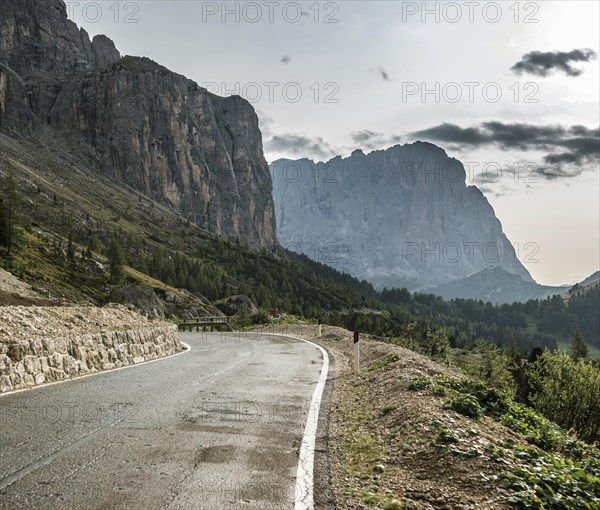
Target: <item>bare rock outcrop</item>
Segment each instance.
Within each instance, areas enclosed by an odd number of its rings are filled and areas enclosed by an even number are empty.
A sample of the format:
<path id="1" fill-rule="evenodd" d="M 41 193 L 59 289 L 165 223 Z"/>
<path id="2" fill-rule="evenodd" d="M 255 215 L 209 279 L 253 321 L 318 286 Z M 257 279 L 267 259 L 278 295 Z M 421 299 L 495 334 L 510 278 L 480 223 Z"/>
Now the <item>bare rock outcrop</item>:
<path id="1" fill-rule="evenodd" d="M 244 295 L 235 295 L 216 302 L 215 304 L 226 316 L 243 315 L 249 316 L 258 312 L 257 306 L 252 302 L 248 296 Z"/>

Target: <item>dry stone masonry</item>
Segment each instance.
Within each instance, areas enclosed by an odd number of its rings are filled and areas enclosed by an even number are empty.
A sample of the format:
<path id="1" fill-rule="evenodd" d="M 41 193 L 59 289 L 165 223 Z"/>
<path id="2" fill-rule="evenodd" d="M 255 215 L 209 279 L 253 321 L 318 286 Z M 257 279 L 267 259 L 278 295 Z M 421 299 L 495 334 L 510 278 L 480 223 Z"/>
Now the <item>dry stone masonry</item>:
<path id="1" fill-rule="evenodd" d="M 179 340 L 176 325 L 165 322 L 151 321 L 122 307 L 109 307 L 101 308 L 81 307 L 0 307 L 0 393 L 138 363 L 174 354 L 183 350 Z"/>

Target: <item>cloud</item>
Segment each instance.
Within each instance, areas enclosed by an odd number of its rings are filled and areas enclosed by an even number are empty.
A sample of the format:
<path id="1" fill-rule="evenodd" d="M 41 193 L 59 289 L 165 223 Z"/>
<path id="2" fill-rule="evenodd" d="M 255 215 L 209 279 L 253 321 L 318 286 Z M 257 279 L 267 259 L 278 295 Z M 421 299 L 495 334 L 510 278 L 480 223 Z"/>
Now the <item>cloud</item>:
<path id="1" fill-rule="evenodd" d="M 360 148 L 373 149 L 387 148 L 392 145 L 399 143 L 401 140 L 401 136 L 392 134 L 388 136 L 382 133 L 373 131 L 368 129 L 356 131 L 349 133 L 355 148 L 360 146 Z"/>
<path id="2" fill-rule="evenodd" d="M 256 112 L 259 119 L 259 127 L 262 133 L 263 139 L 269 137 L 272 133 L 272 127 L 274 123 L 274 118 L 267 114 L 263 111 L 257 109 Z"/>
<path id="3" fill-rule="evenodd" d="M 323 138 L 316 136 L 310 136 L 302 134 L 289 133 L 279 135 L 275 135 L 265 143 L 265 149 L 270 152 L 285 153 L 296 156 L 307 157 L 314 156 L 318 158 L 328 158 L 336 154 L 336 150 L 329 145 Z"/>
<path id="4" fill-rule="evenodd" d="M 368 130 L 361 130 L 350 133 L 352 138 L 355 143 L 362 143 L 371 141 L 373 139 L 380 138 L 384 134 Z"/>
<path id="5" fill-rule="evenodd" d="M 552 51 L 554 52 L 546 52 L 534 51 L 524 54 L 519 62 L 518 62 L 510 68 L 516 74 L 522 74 L 527 73 L 542 77 L 546 77 L 557 72 L 563 72 L 568 76 L 575 77 L 582 74 L 583 70 L 571 66 L 571 62 L 589 62 L 597 58 L 597 53 L 591 49 L 575 49 L 568 52 Z"/>
<path id="6" fill-rule="evenodd" d="M 536 173 L 547 180 L 554 180 L 566 178 L 572 178 L 577 176 L 581 174 L 583 170 L 580 168 L 572 171 L 568 171 L 564 169 L 560 166 L 541 166 L 536 169 Z"/>
<path id="7" fill-rule="evenodd" d="M 548 153 L 535 173 L 548 180 L 553 180 L 561 178 L 575 177 L 585 170 L 584 166 L 592 166 L 596 168 L 600 160 L 600 129 L 583 126 L 537 125 L 522 123 L 504 123 L 496 121 L 489 121 L 477 126 L 464 128 L 454 124 L 447 123 L 411 133 L 412 138 L 453 144 L 461 149 L 475 148 L 494 146 L 502 150 L 541 151 Z"/>
<path id="8" fill-rule="evenodd" d="M 479 190 L 486 195 L 490 195 L 496 197 L 500 197 L 510 195 L 513 190 L 509 187 L 505 186 L 501 186 L 499 190 L 486 185 L 478 185 Z"/>
<path id="9" fill-rule="evenodd" d="M 283 56 L 280 61 L 282 63 L 287 64 L 291 61 L 291 57 L 287 55 L 283 55 Z"/>

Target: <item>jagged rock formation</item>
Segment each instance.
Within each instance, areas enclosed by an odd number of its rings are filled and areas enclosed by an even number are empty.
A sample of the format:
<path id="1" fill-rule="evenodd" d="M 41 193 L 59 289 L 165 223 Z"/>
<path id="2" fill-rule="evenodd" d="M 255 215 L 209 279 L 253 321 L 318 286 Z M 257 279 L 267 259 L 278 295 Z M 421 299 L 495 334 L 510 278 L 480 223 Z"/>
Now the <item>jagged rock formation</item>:
<path id="1" fill-rule="evenodd" d="M 257 115 L 250 104 L 238 96 L 221 98 L 146 58 L 121 57 L 113 42 L 104 36 L 96 36 L 90 41 L 88 34 L 68 20 L 64 0 L 2 0 L 0 23 L 0 128 L 14 136 L 35 137 L 49 144 L 65 142 L 65 149 L 70 149 L 102 176 L 117 180 L 182 213 L 198 224 L 209 227 L 224 237 L 238 237 L 255 246 L 268 247 L 276 243 L 270 175 L 263 151 Z"/>
<path id="2" fill-rule="evenodd" d="M 419 142 L 366 154 L 357 149 L 349 158 L 337 157 L 324 164 L 305 159 L 296 161 L 278 160 L 271 165 L 279 240 L 283 246 L 373 283 L 377 288 L 406 287 L 412 290 L 424 290 L 477 272 L 483 269 L 497 266 L 530 282 L 532 278 L 518 259 L 491 206 L 477 187 L 467 186 L 464 167 L 458 160 L 448 157 L 444 150 L 432 144 Z"/>

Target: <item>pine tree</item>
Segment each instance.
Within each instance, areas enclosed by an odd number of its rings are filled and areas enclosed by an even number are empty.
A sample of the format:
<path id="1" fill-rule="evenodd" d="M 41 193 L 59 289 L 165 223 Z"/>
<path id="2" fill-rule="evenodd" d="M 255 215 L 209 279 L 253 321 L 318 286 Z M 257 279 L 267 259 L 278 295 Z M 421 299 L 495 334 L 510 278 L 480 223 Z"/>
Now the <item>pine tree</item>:
<path id="1" fill-rule="evenodd" d="M 507 355 L 511 360 L 516 361 L 520 359 L 520 355 L 516 339 L 514 333 L 509 333 L 509 341 L 508 346 L 506 350 Z"/>
<path id="2" fill-rule="evenodd" d="M 6 248 L 6 256 L 10 257 L 12 250 L 17 246 L 18 240 L 20 217 L 20 193 L 13 173 L 9 171 L 4 187 L 3 195 L 0 199 L 0 244 Z"/>
<path id="3" fill-rule="evenodd" d="M 124 256 L 120 245 L 117 240 L 113 238 L 111 241 L 108 252 L 108 256 L 110 275 L 110 283 L 114 284 L 118 284 L 122 282 L 124 277 Z"/>
<path id="4" fill-rule="evenodd" d="M 575 361 L 589 359 L 589 350 L 581 331 L 577 329 L 574 336 L 571 340 L 570 347 L 570 352 L 571 358 Z"/>
<path id="5" fill-rule="evenodd" d="M 6 247 L 8 243 L 9 234 L 8 233 L 8 219 L 7 210 L 4 199 L 0 195 L 0 246 Z"/>

